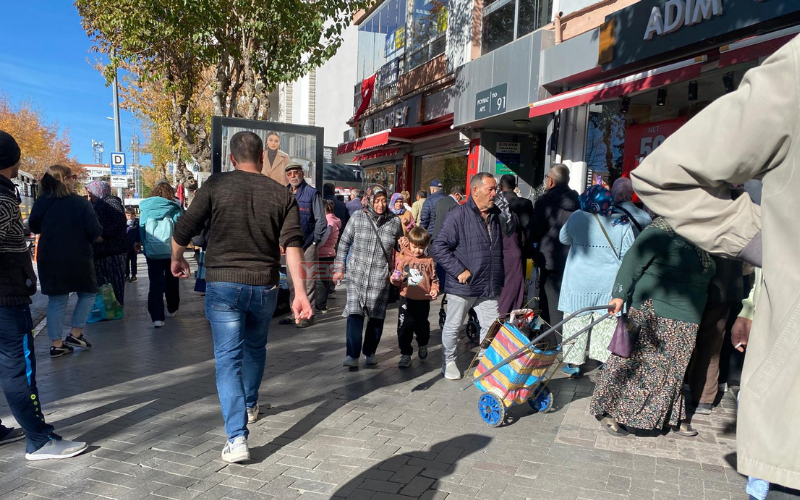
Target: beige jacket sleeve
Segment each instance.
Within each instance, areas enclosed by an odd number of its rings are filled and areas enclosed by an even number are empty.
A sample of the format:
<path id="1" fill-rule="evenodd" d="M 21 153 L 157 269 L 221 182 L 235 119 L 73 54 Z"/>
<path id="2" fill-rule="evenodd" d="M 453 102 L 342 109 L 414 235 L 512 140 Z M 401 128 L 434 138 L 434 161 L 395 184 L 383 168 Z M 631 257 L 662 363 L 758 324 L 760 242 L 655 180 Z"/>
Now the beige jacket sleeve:
<path id="1" fill-rule="evenodd" d="M 738 184 L 760 176 L 784 162 L 796 133 L 798 114 L 798 83 L 795 52 L 800 50 L 800 39 L 795 38 L 759 67 L 747 72 L 738 90 L 717 100 L 691 120 L 646 158 L 642 165 L 632 172 L 633 187 L 650 209 L 666 218 L 678 233 L 711 253 L 739 257 L 760 267 L 761 258 L 761 209 L 746 196 L 731 201 L 727 183 Z"/>

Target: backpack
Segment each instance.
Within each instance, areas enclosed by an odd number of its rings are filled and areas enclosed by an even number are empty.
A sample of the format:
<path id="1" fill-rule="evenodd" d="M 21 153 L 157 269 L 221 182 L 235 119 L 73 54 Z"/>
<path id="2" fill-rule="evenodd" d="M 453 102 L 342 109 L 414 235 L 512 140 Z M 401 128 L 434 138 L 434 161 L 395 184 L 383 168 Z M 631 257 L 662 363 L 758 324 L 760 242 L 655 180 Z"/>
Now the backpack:
<path id="1" fill-rule="evenodd" d="M 167 216 L 161 219 L 149 218 L 145 224 L 145 240 L 143 244 L 146 257 L 153 259 L 167 259 L 171 257 L 172 246 L 171 242 L 174 229 L 174 222 L 171 216 Z"/>

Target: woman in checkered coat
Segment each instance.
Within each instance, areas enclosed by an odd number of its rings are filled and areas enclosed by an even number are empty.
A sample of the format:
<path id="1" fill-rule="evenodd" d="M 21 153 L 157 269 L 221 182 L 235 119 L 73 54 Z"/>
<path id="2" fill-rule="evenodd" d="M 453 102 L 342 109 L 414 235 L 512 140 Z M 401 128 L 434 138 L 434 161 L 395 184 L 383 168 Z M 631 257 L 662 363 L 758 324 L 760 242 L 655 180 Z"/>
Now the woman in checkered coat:
<path id="1" fill-rule="evenodd" d="M 347 302 L 343 314 L 347 319 L 347 354 L 343 366 L 357 368 L 362 346 L 362 335 L 365 317 L 368 318 L 363 341 L 363 351 L 368 366 L 377 364 L 376 352 L 382 333 L 390 287 L 389 279 L 394 265 L 394 256 L 398 241 L 403 235 L 402 225 L 398 217 L 389 210 L 386 190 L 380 186 L 374 186 L 367 207 L 353 213 L 340 239 L 336 260 L 334 281 L 341 280 L 343 273 L 347 278 Z"/>

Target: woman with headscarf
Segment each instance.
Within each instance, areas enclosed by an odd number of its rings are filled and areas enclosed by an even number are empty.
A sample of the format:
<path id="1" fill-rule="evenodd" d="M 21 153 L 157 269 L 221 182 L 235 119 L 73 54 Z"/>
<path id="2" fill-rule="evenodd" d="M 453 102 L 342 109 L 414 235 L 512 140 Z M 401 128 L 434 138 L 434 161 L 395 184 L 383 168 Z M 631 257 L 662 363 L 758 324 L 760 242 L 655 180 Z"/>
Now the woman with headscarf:
<path id="1" fill-rule="evenodd" d="M 616 435 L 627 435 L 625 427 L 650 430 L 660 430 L 669 424 L 678 435 L 693 436 L 697 434 L 685 421 L 686 411 L 682 388 L 684 376 L 694 348 L 698 327 L 707 299 L 708 286 L 715 273 L 715 265 L 710 255 L 676 233 L 663 218 L 656 218 L 638 237 L 625 257 L 615 279 L 608 312 L 620 313 L 627 302 L 629 319 L 640 327 L 629 358 L 610 355 L 598 379 L 589 409 L 592 414 L 601 418 L 608 431 Z"/>
<path id="2" fill-rule="evenodd" d="M 383 186 L 373 186 L 370 191 L 369 203 L 366 208 L 353 214 L 340 239 L 335 265 L 334 281 L 340 281 L 345 274 L 347 278 L 347 300 L 343 315 L 347 320 L 346 356 L 343 366 L 357 368 L 361 351 L 365 355 L 367 365 L 377 365 L 376 352 L 382 333 L 391 284 L 389 279 L 394 267 L 394 255 L 403 232 L 401 220 L 388 208 L 387 194 Z M 364 317 L 369 318 L 364 333 Z"/>
<path id="3" fill-rule="evenodd" d="M 583 308 L 607 304 L 611 297 L 611 289 L 624 256 L 634 242 L 634 236 L 629 219 L 623 214 L 615 211 L 611 194 L 607 188 L 595 184 L 579 197 L 581 209 L 573 213 L 562 228 L 559 237 L 561 243 L 570 247 L 564 272 L 558 309 L 566 316 Z M 608 347 L 617 323 L 616 318 L 609 318 L 591 328 L 588 332 L 577 337 L 572 344 L 564 346 L 564 372 L 575 379 L 581 375 L 581 367 L 586 361 L 587 343 L 590 358 L 605 363 L 610 353 Z M 590 312 L 574 318 L 563 326 L 563 337 L 568 338 L 598 319 L 604 313 Z"/>
<path id="4" fill-rule="evenodd" d="M 39 235 L 37 267 L 42 293 L 48 296 L 47 315 L 47 331 L 51 341 L 50 356 L 56 358 L 72 352 L 74 347 L 87 349 L 92 346 L 83 333 L 97 294 L 97 284 L 92 245 L 100 236 L 103 228 L 99 224 L 97 216 L 90 203 L 84 198 L 74 193 L 75 176 L 67 166 L 53 165 L 46 170 L 40 182 L 41 196 L 34 202 L 29 221 L 31 231 Z M 73 310 L 70 333 L 62 340 L 62 330 L 70 293 L 77 294 L 77 302 Z"/>
<path id="5" fill-rule="evenodd" d="M 629 217 L 637 235 L 648 225 L 652 222 L 650 215 L 645 211 L 637 207 L 632 201 L 634 193 L 631 180 L 628 178 L 619 178 L 613 183 L 611 191 L 613 196 L 614 204 L 616 209 Z"/>
<path id="6" fill-rule="evenodd" d="M 411 211 L 406 208 L 405 199 L 401 193 L 395 193 L 391 198 L 389 205 L 391 212 L 398 216 L 401 222 L 403 230 L 403 234 L 406 235 L 416 224 L 414 217 L 412 216 Z"/>
<path id="7" fill-rule="evenodd" d="M 94 244 L 94 258 L 98 284 L 111 284 L 117 300 L 124 307 L 125 273 L 127 258 L 127 220 L 122 202 L 119 198 L 112 196 L 109 184 L 103 181 L 93 181 L 86 186 L 89 197 L 103 230 L 100 240 Z"/>
<path id="8" fill-rule="evenodd" d="M 281 144 L 281 137 L 276 131 L 268 131 L 266 139 L 266 148 L 264 156 L 264 165 L 262 173 L 284 186 L 288 185 L 285 168 L 291 161 L 289 155 L 279 149 Z"/>

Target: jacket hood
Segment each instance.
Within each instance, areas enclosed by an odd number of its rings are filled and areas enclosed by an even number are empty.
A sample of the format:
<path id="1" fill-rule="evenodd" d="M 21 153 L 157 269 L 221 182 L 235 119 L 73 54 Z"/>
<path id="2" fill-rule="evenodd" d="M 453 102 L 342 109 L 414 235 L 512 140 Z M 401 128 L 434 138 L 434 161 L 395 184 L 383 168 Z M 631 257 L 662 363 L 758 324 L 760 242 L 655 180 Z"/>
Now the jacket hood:
<path id="1" fill-rule="evenodd" d="M 141 212 L 140 219 L 146 221 L 149 219 L 162 219 L 169 215 L 173 215 L 175 212 L 180 213 L 181 207 L 173 201 L 168 200 L 159 196 L 154 196 L 141 201 L 139 206 Z"/>
<path id="2" fill-rule="evenodd" d="M 329 225 L 332 225 L 340 229 L 341 229 L 342 224 L 340 219 L 333 214 L 326 214 L 326 219 Z"/>

